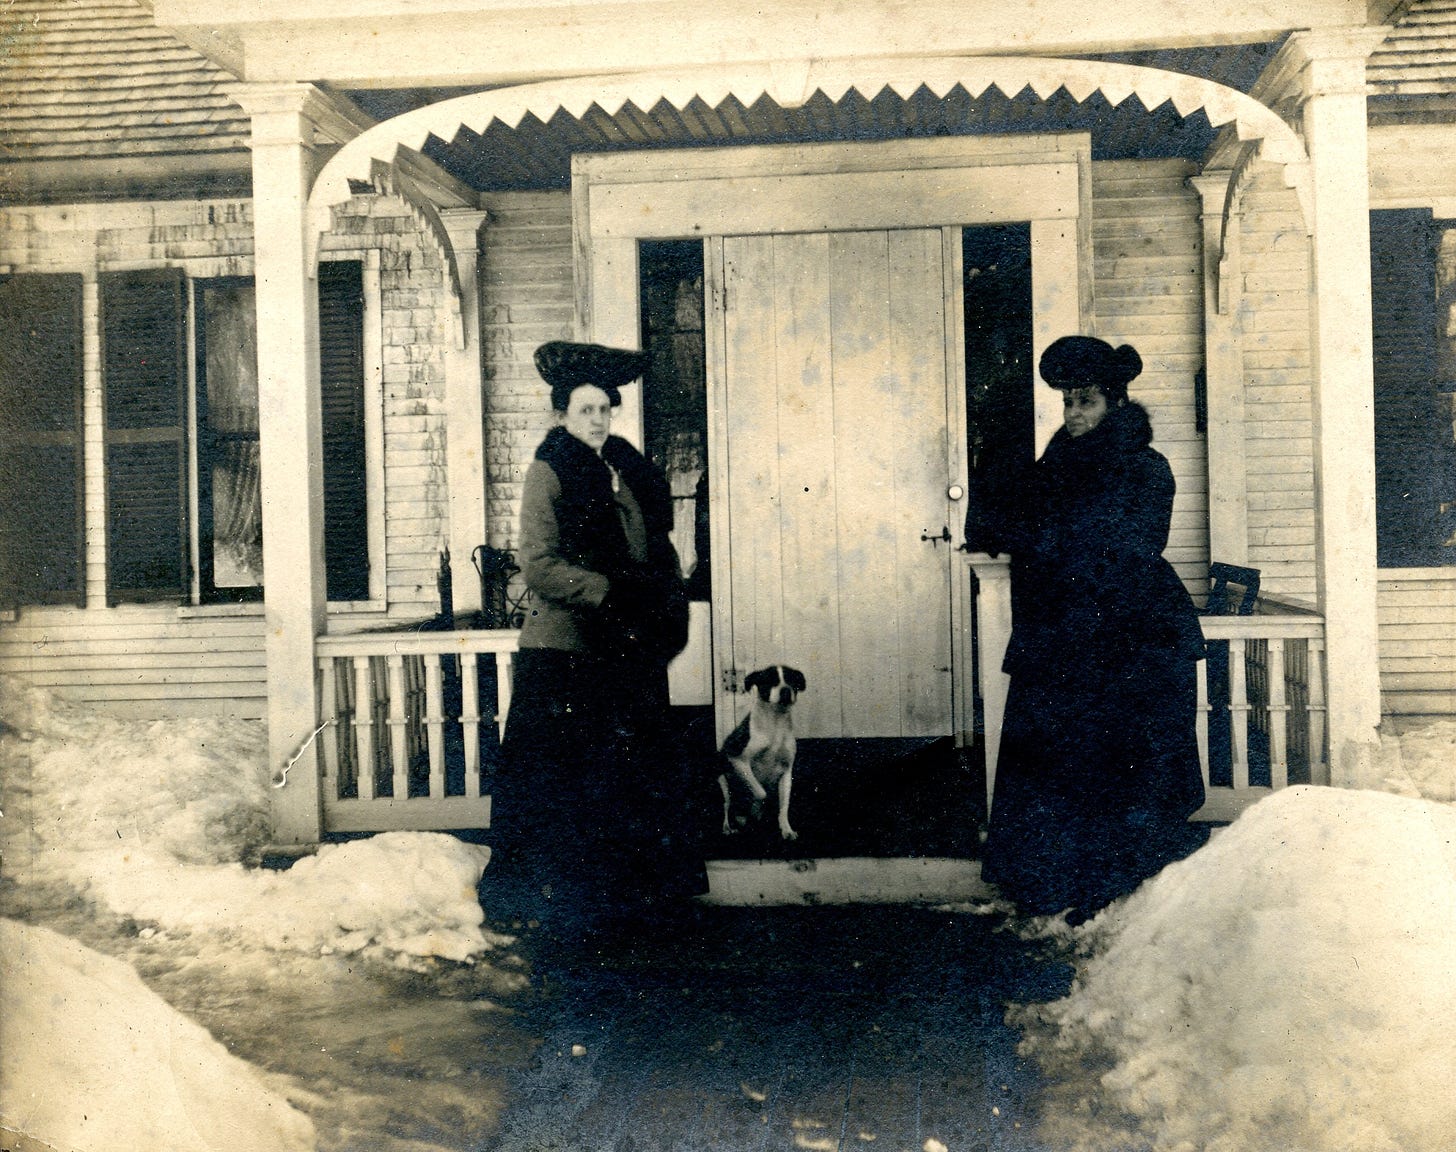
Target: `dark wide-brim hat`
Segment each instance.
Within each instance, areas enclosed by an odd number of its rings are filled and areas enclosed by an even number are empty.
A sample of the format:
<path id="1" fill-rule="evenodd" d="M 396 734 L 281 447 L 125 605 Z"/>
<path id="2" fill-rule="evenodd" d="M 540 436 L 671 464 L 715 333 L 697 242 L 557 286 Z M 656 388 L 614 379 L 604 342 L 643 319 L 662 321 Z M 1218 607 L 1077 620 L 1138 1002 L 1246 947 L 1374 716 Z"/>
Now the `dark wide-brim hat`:
<path id="1" fill-rule="evenodd" d="M 551 401 L 554 409 L 563 411 L 567 408 L 572 390 L 583 385 L 595 385 L 607 393 L 611 406 L 617 406 L 621 403 L 620 387 L 644 375 L 650 363 L 650 356 L 645 352 L 570 341 L 553 341 L 539 345 L 534 354 L 535 367 L 551 389 Z"/>
<path id="2" fill-rule="evenodd" d="M 1125 398 L 1128 384 L 1140 374 L 1143 366 L 1139 353 L 1130 345 L 1113 346 L 1095 337 L 1072 335 L 1058 338 L 1043 352 L 1039 367 L 1042 378 L 1051 387 L 1063 390 L 1085 387 L 1095 387 L 1111 398 Z"/>

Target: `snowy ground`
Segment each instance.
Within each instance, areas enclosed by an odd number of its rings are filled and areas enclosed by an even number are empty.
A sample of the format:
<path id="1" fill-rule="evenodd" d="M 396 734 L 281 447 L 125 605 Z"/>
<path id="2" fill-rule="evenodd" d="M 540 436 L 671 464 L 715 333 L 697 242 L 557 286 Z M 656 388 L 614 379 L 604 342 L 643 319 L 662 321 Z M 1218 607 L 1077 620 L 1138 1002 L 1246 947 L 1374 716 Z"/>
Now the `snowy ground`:
<path id="1" fill-rule="evenodd" d="M 183 1091 L 157 1053 L 201 1023 L 237 1057 L 207 1065 L 217 1088 L 184 1101 L 200 1132 L 224 1118 L 234 1141 L 195 1145 L 223 1150 L 294 1148 L 416 1150 L 462 1147 L 459 1134 L 489 1130 L 501 1105 L 501 1063 L 519 1059 L 520 1051 L 500 1051 L 497 1004 L 525 982 L 518 962 L 487 929 L 475 889 L 489 852 L 442 834 L 394 834 L 329 846 L 284 872 L 244 867 L 266 840 L 268 791 L 262 735 L 257 724 L 190 721 L 139 723 L 96 715 L 9 681 L 0 682 L 0 835 L 3 912 L 28 924 L 8 923 L 0 958 L 0 1026 L 6 1038 L 0 1072 L 0 1126 L 76 1150 L 186 1149 L 153 1104 Z M 292 1120 L 253 1132 L 226 1100 L 259 1096 Z M 86 1105 L 106 1082 L 128 1085 L 131 1104 L 110 1109 L 102 1126 Z M 47 925 L 90 947 L 70 946 L 64 965 L 36 962 L 56 949 L 56 938 L 30 924 Z M 144 979 L 122 982 L 112 956 L 124 961 Z M 88 1051 L 105 1054 L 107 1074 L 84 1062 Z M 311 1120 L 315 1133 L 302 1143 L 296 1133 Z M 65 1006 L 37 1016 L 35 1004 Z M 136 1037 L 130 1048 L 105 1038 Z"/>
<path id="2" fill-rule="evenodd" d="M 8 681 L 0 682 L 0 831 L 5 922 L 1 942 L 0 1124 L 75 1149 L 189 1148 L 162 1123 L 185 1123 L 211 1148 L 423 1150 L 474 1146 L 462 1134 L 489 1132 L 501 1105 L 502 1070 L 522 1061 L 498 1010 L 524 982 L 508 941 L 487 932 L 475 889 L 488 853 L 449 836 L 398 833 L 327 847 L 283 873 L 244 867 L 265 839 L 268 786 L 257 725 L 195 722 L 139 723 L 99 717 Z M 1422 1152 L 1449 1147 L 1456 1111 L 1448 1080 L 1456 1052 L 1456 725 L 1448 720 L 1387 737 L 1368 790 L 1293 789 L 1261 802 L 1203 849 L 1084 927 L 1042 921 L 1010 927 L 1058 940 L 1077 955 L 1078 979 L 1069 997 L 1049 1005 L 1013 1007 L 1027 1046 L 1056 1080 L 1044 1138 L 1051 1149 L 1151 1149 L 1160 1152 Z M 130 1085 L 134 1107 L 108 1106 L 104 1132 L 85 1103 L 115 1083 Z M 181 1069 L 203 1069 L 210 1092 L 191 1092 Z M 105 1077 L 85 1062 L 99 1052 L 107 1060 Z"/>

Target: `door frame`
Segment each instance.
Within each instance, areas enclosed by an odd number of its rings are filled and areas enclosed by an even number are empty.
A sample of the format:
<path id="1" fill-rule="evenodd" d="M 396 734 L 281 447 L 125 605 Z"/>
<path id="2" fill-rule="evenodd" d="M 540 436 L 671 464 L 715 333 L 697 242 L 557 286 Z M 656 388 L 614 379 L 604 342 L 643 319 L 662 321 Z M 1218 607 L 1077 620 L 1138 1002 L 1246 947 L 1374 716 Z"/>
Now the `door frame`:
<path id="1" fill-rule="evenodd" d="M 633 348 L 640 344 L 638 241 L 648 239 L 703 239 L 706 271 L 711 266 L 712 240 L 729 235 L 942 228 L 946 253 L 946 351 L 951 423 L 947 483 L 966 487 L 964 416 L 964 362 L 959 239 L 961 226 L 1029 221 L 1032 247 L 1034 357 L 1061 334 L 1087 332 L 1092 310 L 1090 133 L 1054 133 L 869 142 L 711 148 L 575 155 L 572 162 L 572 211 L 576 333 L 580 339 Z M 710 635 L 731 625 L 731 605 L 715 594 L 711 622 L 705 611 L 696 612 L 689 646 L 670 671 L 674 703 L 717 704 L 730 700 L 736 685 L 725 685 L 714 663 Z M 969 556 L 961 551 L 952 575 L 953 732 L 963 744 L 973 739 L 974 699 Z M 721 334 L 706 325 L 710 445 L 721 442 Z M 643 443 L 641 386 L 626 387 L 613 429 L 639 446 Z M 1038 389 L 1035 407 L 1038 450 L 1060 423 L 1060 404 L 1049 389 Z M 731 545 L 720 517 L 711 524 L 711 554 L 714 568 L 731 563 Z M 712 275 L 705 275 L 705 316 L 717 311 Z M 720 736 L 731 709 L 718 707 Z M 722 465 L 710 448 L 710 473 Z M 1000 677 L 1000 669 L 985 669 L 982 676 Z"/>

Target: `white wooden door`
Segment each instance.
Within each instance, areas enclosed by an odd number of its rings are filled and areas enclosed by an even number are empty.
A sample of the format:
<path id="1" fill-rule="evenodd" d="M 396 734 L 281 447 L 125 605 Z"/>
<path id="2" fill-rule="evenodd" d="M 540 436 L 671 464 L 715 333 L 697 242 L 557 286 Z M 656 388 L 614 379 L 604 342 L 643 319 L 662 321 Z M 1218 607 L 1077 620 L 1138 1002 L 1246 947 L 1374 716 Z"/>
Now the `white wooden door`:
<path id="1" fill-rule="evenodd" d="M 717 663 L 741 675 L 767 663 L 786 662 L 805 672 L 810 688 L 796 707 L 796 728 L 805 737 L 926 736 L 952 731 L 951 543 L 940 538 L 949 516 L 944 257 L 939 229 L 726 237 L 709 247 L 715 317 L 722 334 L 715 366 L 714 470 L 715 543 L 713 552 Z M 742 714 L 747 701 L 730 695 L 720 676 L 717 707 L 720 730 Z"/>

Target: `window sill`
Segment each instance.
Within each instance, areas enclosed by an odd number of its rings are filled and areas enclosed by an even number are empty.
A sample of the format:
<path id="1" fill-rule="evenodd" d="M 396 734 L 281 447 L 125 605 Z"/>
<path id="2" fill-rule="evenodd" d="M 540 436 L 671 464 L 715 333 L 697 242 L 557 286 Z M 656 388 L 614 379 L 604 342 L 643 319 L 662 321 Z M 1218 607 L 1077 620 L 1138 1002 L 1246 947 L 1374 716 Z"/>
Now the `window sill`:
<path id="1" fill-rule="evenodd" d="M 265 607 L 260 601 L 247 603 L 230 603 L 195 605 L 181 605 L 177 607 L 177 615 L 179 619 L 262 616 Z"/>
<path id="2" fill-rule="evenodd" d="M 180 605 L 176 609 L 179 619 L 262 616 L 266 605 L 262 602 Z M 372 613 L 384 614 L 387 610 L 387 604 L 382 601 L 352 601 L 348 602 L 328 602 L 327 611 L 328 615 L 342 615 Z"/>
<path id="3" fill-rule="evenodd" d="M 1452 564 L 1437 566 L 1405 567 L 1382 567 L 1377 570 L 1379 581 L 1416 581 L 1449 582 L 1456 578 L 1456 560 Z"/>

